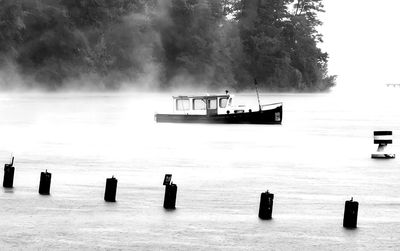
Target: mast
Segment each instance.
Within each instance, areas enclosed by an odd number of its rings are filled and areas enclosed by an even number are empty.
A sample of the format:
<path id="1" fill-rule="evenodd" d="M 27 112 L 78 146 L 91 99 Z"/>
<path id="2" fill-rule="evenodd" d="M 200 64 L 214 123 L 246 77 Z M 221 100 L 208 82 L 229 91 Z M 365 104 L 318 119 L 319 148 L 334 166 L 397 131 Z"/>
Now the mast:
<path id="1" fill-rule="evenodd" d="M 260 102 L 259 94 L 257 86 L 257 82 L 256 78 L 254 78 L 254 82 L 257 96 L 259 108 L 259 112 L 260 111 L 262 110 Z"/>

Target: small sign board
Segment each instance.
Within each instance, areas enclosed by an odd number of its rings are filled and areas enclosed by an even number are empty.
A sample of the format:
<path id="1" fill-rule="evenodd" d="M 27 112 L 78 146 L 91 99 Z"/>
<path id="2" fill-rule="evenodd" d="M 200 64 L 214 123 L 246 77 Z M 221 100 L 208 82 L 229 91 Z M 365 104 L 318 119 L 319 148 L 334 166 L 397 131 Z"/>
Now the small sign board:
<path id="1" fill-rule="evenodd" d="M 171 183 L 172 175 L 173 174 L 165 174 L 165 176 L 164 180 L 163 185 L 169 185 Z"/>

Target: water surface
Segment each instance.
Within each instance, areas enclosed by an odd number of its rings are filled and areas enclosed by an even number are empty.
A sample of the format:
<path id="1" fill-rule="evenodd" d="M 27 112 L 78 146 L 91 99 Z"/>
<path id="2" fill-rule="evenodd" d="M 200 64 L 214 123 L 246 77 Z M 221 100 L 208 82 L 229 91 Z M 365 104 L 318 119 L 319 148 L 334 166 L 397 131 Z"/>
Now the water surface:
<path id="1" fill-rule="evenodd" d="M 0 160 L 5 163 L 14 155 L 16 170 L 13 190 L 4 189 L 0 193 L 0 246 L 4 249 L 140 249 L 144 250 L 165 249 L 177 250 L 200 249 L 260 250 L 265 249 L 338 249 L 343 250 L 366 249 L 397 249 L 400 242 L 400 166 L 398 160 L 372 160 L 369 155 L 376 149 L 372 138 L 373 130 L 394 130 L 392 151 L 399 154 L 400 90 L 386 89 L 375 93 L 279 94 L 261 94 L 262 103 L 284 102 L 283 125 L 158 124 L 153 121 L 154 112 L 172 110 L 171 94 L 127 93 L 106 93 L 0 94 Z M 165 173 L 172 173 L 174 183 L 178 184 L 177 211 L 165 211 L 162 207 L 164 189 L 162 182 Z M 358 229 L 348 230 L 342 228 L 344 201 L 352 197 L 360 203 Z M 272 221 L 262 221 L 257 218 L 260 193 L 268 189 L 275 195 Z M 118 178 L 117 204 L 103 202 L 105 179 L 114 175 Z M 46 169 L 52 173 L 51 196 L 39 196 L 38 191 L 40 172 Z M 238 94 L 237 99 L 256 106 L 257 101 L 254 94 Z"/>

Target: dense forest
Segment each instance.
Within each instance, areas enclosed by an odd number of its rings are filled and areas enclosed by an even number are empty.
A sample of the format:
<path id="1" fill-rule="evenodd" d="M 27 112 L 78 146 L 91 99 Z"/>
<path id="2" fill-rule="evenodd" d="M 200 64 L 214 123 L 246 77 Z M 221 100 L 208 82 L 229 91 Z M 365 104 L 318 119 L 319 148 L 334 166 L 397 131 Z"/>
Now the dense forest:
<path id="1" fill-rule="evenodd" d="M 21 85 L 28 87 L 55 90 L 71 87 L 76 88 L 90 86 L 99 89 L 117 89 L 129 86 L 168 89 L 178 87 L 194 86 L 200 89 L 226 89 L 244 90 L 252 87 L 256 77 L 260 89 L 278 91 L 326 91 L 335 84 L 335 76 L 330 76 L 327 71 L 328 55 L 317 46 L 324 41 L 316 29 L 321 23 L 317 14 L 324 11 L 322 0 L 111 0 L 0 0 L 0 84 L 2 88 L 11 89 Z"/>

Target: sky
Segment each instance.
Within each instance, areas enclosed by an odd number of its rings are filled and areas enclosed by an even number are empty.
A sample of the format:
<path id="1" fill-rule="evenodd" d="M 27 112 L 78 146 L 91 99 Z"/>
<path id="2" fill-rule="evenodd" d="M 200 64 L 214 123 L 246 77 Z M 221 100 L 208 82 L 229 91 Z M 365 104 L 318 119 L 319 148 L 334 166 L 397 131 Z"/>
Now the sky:
<path id="1" fill-rule="evenodd" d="M 321 14 L 321 19 L 324 23 L 319 29 L 324 37 L 324 43 L 319 46 L 329 54 L 329 73 L 333 75 L 338 75 L 337 84 L 337 88 L 358 88 L 365 87 L 372 88 L 390 83 L 400 83 L 400 0 L 324 0 L 325 9 L 325 13 Z"/>

